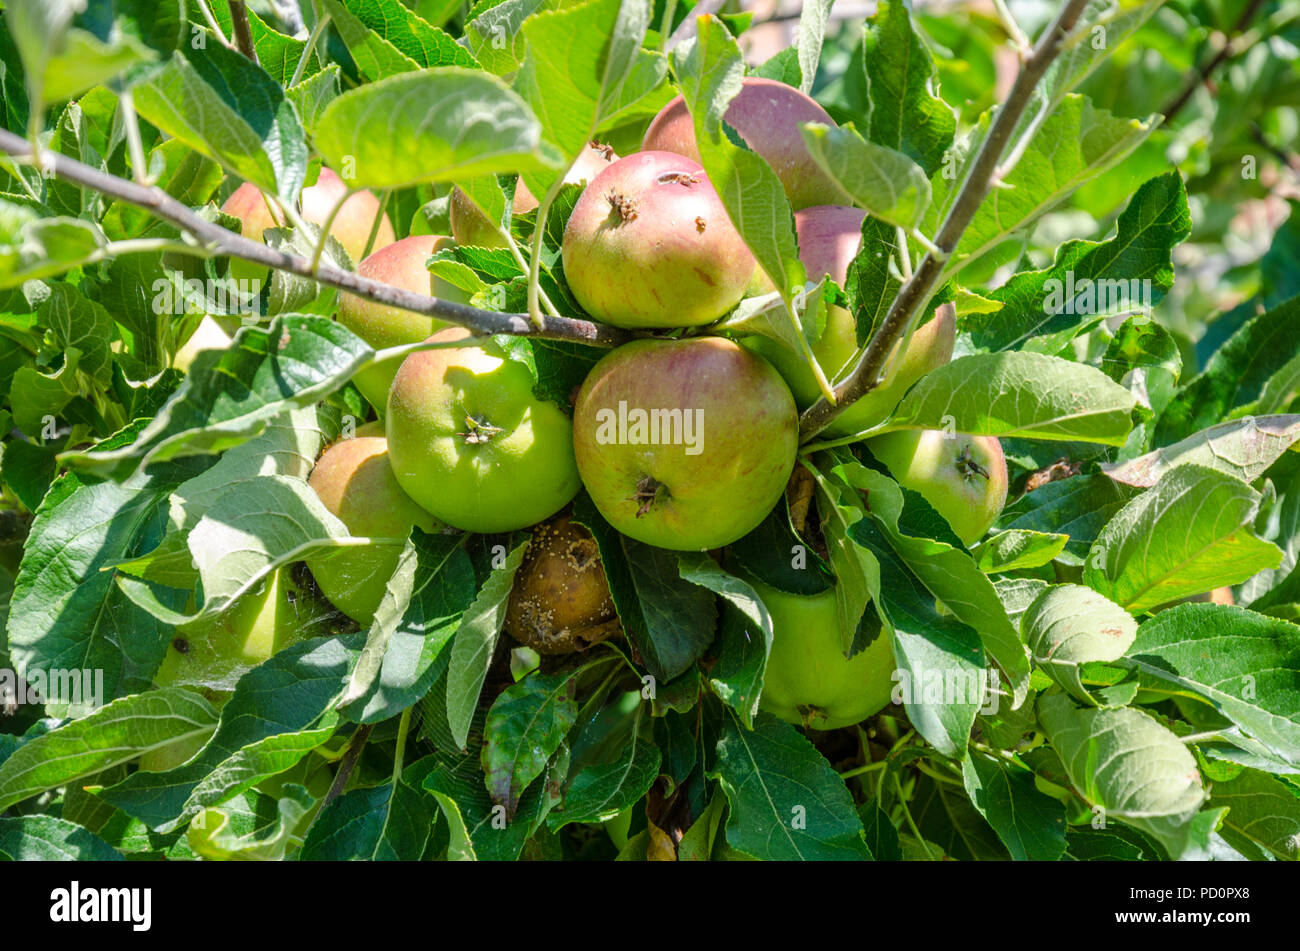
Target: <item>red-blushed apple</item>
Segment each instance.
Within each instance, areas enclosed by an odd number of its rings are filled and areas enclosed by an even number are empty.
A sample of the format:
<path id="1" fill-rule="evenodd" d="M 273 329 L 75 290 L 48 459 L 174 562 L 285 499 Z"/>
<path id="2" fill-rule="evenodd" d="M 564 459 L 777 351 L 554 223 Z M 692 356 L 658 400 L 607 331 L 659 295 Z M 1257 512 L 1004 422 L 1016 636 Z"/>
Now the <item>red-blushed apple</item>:
<path id="1" fill-rule="evenodd" d="M 356 263 L 364 252 L 377 215 L 381 215 L 372 251 L 394 243 L 395 233 L 386 213 L 381 214 L 379 201 L 370 191 L 359 190 L 346 200 L 334 218 L 329 230 Z M 280 209 L 276 208 L 273 215 L 271 201 L 253 183 L 244 183 L 237 188 L 222 206 L 222 211 L 241 220 L 242 236 L 262 243 L 265 228 L 290 227 L 290 223 L 280 219 Z M 316 183 L 302 190 L 300 199 L 301 213 L 305 221 L 323 228 L 333 208 L 347 191 L 347 186 L 332 169 L 322 166 Z M 269 270 L 254 263 L 231 258 L 231 277 L 242 280 L 265 280 Z"/>
<path id="2" fill-rule="evenodd" d="M 613 528 L 641 542 L 667 549 L 704 550 L 727 546 L 757 526 L 780 499 L 794 464 L 797 447 L 797 415 L 791 392 L 770 364 L 728 340 L 714 336 L 678 340 L 635 340 L 611 352 L 593 367 L 580 389 L 574 412 L 574 447 L 582 480 L 598 509 Z"/>
<path id="3" fill-rule="evenodd" d="M 585 528 L 571 521 L 567 514 L 535 527 L 523 561 L 515 577 L 505 621 L 505 630 L 517 641 L 543 654 L 561 654 L 584 650 L 621 631 L 596 542 Z"/>
<path id="4" fill-rule="evenodd" d="M 993 436 L 948 433 L 938 430 L 899 430 L 869 439 L 865 443 L 874 456 L 884 463 L 898 483 L 917 492 L 946 519 L 959 539 L 968 547 L 980 539 L 997 519 L 1006 503 L 1008 487 L 1008 471 L 1000 442 Z"/>
<path id="5" fill-rule="evenodd" d="M 459 245 L 491 248 L 504 247 L 505 243 L 495 225 L 459 187 L 453 187 L 450 197 L 449 208 L 450 228 Z M 584 148 L 564 178 L 565 183 L 585 186 L 618 157 L 612 148 L 593 142 Z M 516 185 L 511 207 L 513 217 L 526 214 L 536 209 L 540 203 L 520 177 Z"/>
<path id="6" fill-rule="evenodd" d="M 794 210 L 816 205 L 832 204 L 846 200 L 843 191 L 814 161 L 802 137 L 799 126 L 804 123 L 819 123 L 834 127 L 836 123 L 822 107 L 801 91 L 778 81 L 748 76 L 724 115 L 724 121 L 734 129 L 749 148 L 768 162 L 775 172 Z M 699 162 L 700 156 L 693 121 L 682 97 L 678 96 L 667 104 L 650 124 L 642 143 L 643 150 L 673 151 Z"/>
<path id="7" fill-rule="evenodd" d="M 826 438 L 856 434 L 884 422 L 909 388 L 924 374 L 951 361 L 955 337 L 954 308 L 943 304 L 932 318 L 916 329 L 901 357 L 897 345 L 886 360 L 886 380 L 861 398 L 833 420 L 824 432 Z M 865 212 L 848 206 L 822 205 L 796 211 L 795 220 L 801 258 L 810 281 L 816 282 L 827 275 L 844 287 L 850 265 L 862 247 L 861 229 Z M 834 381 L 846 374 L 858 349 L 854 316 L 847 310 L 836 305 L 827 310 L 824 331 L 811 348 L 828 380 Z M 754 335 L 743 338 L 742 344 L 767 358 L 786 379 L 801 410 L 808 407 L 822 394 L 807 363 L 790 348 L 768 337 Z M 765 277 L 764 286 L 756 289 L 760 293 L 773 289 Z"/>
<path id="8" fill-rule="evenodd" d="M 446 281 L 433 277 L 427 267 L 427 261 L 435 252 L 455 245 L 452 239 L 442 236 L 422 235 L 407 237 L 371 254 L 361 262 L 357 272 L 362 276 L 414 292 L 460 303 L 469 303 L 469 295 Z M 343 293 L 339 299 L 337 320 L 376 349 L 420 342 L 447 325 L 444 321 Z M 395 358 L 363 368 L 352 379 L 369 402 L 382 414 L 386 405 L 387 392 L 402 360 Z"/>
<path id="9" fill-rule="evenodd" d="M 773 641 L 765 672 L 760 708 L 794 724 L 826 731 L 855 724 L 883 709 L 890 702 L 895 664 L 887 632 L 882 631 L 867 647 L 847 659 L 842 651 L 836 597 L 833 589 L 814 595 L 798 595 L 776 589 L 751 577 L 744 576 L 768 609 L 773 624 Z"/>
<path id="10" fill-rule="evenodd" d="M 574 497 L 580 486 L 573 450 L 571 422 L 558 406 L 533 394 L 533 374 L 520 362 L 508 359 L 495 342 L 415 352 L 404 359 L 389 391 L 385 421 L 390 460 L 399 485 L 423 508 L 452 527 L 479 533 L 507 532 L 531 526 L 554 514 Z M 470 336 L 463 328 L 453 327 L 440 331 L 429 339 L 449 343 Z"/>
<path id="11" fill-rule="evenodd" d="M 380 425 L 372 423 L 359 428 L 354 436 L 338 441 L 324 451 L 310 474 L 309 483 L 327 509 L 342 521 L 352 536 L 405 539 L 414 525 L 429 533 L 440 527 L 435 519 L 414 502 L 399 485 L 389 462 L 387 440 Z M 305 560 L 323 595 L 339 610 L 364 626 L 369 626 L 399 560 L 399 548 L 373 545 L 362 547 L 349 547 L 316 554 Z"/>
<path id="12" fill-rule="evenodd" d="M 640 152 L 619 160 L 601 172 L 581 195 L 567 223 L 562 244 L 564 274 L 577 301 L 596 319 L 623 328 L 663 328 L 697 326 L 719 319 L 743 298 L 757 263 L 732 224 L 721 201 L 699 163 L 671 152 Z"/>

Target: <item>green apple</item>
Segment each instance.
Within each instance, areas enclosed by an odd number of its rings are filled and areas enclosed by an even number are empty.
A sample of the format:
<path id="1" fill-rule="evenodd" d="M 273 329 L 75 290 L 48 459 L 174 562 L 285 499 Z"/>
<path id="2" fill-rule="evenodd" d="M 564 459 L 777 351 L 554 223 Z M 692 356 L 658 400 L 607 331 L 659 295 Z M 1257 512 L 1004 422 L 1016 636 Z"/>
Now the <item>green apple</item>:
<path id="1" fill-rule="evenodd" d="M 457 243 L 463 246 L 494 248 L 505 246 L 498 229 L 475 203 L 458 187 L 453 187 L 450 195 L 449 208 L 450 227 Z M 565 183 L 585 186 L 618 157 L 611 148 L 592 142 L 582 150 L 564 178 Z M 516 182 L 512 205 L 512 215 L 517 217 L 535 210 L 540 205 L 521 177 Z"/>
<path id="2" fill-rule="evenodd" d="M 172 361 L 172 367 L 183 372 L 188 372 L 196 356 L 205 349 L 226 349 L 232 344 L 232 338 L 213 317 L 205 315 L 191 335 L 176 352 Z"/>
<path id="3" fill-rule="evenodd" d="M 625 344 L 604 357 L 590 371 L 577 398 L 574 417 L 574 448 L 583 482 L 600 512 L 618 531 L 647 544 L 673 550 L 707 550 L 732 543 L 760 524 L 781 496 L 793 468 L 798 442 L 796 407 L 788 388 L 770 364 L 728 340 L 714 336 L 680 340 L 644 339 Z"/>
<path id="4" fill-rule="evenodd" d="M 886 465 L 895 479 L 902 485 L 917 492 L 948 521 L 954 532 L 968 547 L 983 537 L 1005 507 L 1008 488 L 1008 472 L 1002 447 L 996 437 L 945 432 L 937 430 L 900 430 L 869 439 L 865 443 L 874 456 Z"/>
<path id="5" fill-rule="evenodd" d="M 955 339 L 954 308 L 946 303 L 939 308 L 934 317 L 916 329 L 901 356 L 897 344 L 887 359 L 885 380 L 839 415 L 823 433 L 826 438 L 857 434 L 885 421 L 906 392 L 922 375 L 950 361 Z M 861 248 L 862 209 L 824 204 L 795 212 L 795 219 L 800 255 L 809 279 L 815 282 L 828 275 L 843 287 L 849 267 Z M 832 306 L 827 312 L 824 330 L 811 349 L 828 380 L 835 381 L 849 371 L 858 349 L 855 319 L 847 309 Z M 743 345 L 767 358 L 787 381 L 801 410 L 806 408 L 822 396 L 814 375 L 801 356 L 788 347 L 766 336 L 754 335 L 743 338 Z M 765 276 L 753 293 L 768 293 L 774 288 Z"/>
<path id="6" fill-rule="evenodd" d="M 616 161 L 595 177 L 579 198 L 567 223 L 562 242 L 563 271 L 576 300 L 597 320 L 623 328 L 666 328 L 696 326 L 715 321 L 736 305 L 745 294 L 756 267 L 754 257 L 733 226 L 721 200 L 698 162 L 670 152 L 641 152 Z"/>
<path id="7" fill-rule="evenodd" d="M 507 532 L 533 525 L 552 515 L 572 499 L 581 486 L 574 458 L 571 422 L 558 406 L 533 394 L 533 377 L 526 366 L 507 357 L 495 342 L 414 352 L 404 360 L 390 388 L 385 418 L 390 460 L 399 485 L 424 509 L 452 527 L 479 533 Z M 459 327 L 438 332 L 430 340 L 453 342 L 470 336 Z"/>
<path id="8" fill-rule="evenodd" d="M 445 281 L 432 276 L 427 266 L 428 259 L 437 251 L 454 246 L 455 242 L 444 236 L 421 235 L 407 237 L 369 255 L 357 268 L 361 276 L 411 291 L 459 303 L 468 303 L 470 295 Z M 422 341 L 448 325 L 444 321 L 343 293 L 340 297 L 337 317 L 340 323 L 377 349 Z M 367 400 L 382 414 L 386 405 L 387 392 L 402 360 L 394 358 L 366 367 L 353 376 L 353 380 Z"/>
<path id="9" fill-rule="evenodd" d="M 811 596 L 787 593 L 746 576 L 767 608 L 773 623 L 773 641 L 765 672 L 760 708 L 794 724 L 826 730 L 852 725 L 880 711 L 889 703 L 893 686 L 894 657 L 887 632 L 882 631 L 867 647 L 846 660 L 843 651 L 834 589 Z"/>
<path id="10" fill-rule="evenodd" d="M 283 566 L 261 582 L 260 586 L 240 597 L 220 615 L 178 627 L 153 681 L 159 686 L 182 686 L 196 689 L 218 708 L 227 701 L 241 676 L 283 649 L 313 634 L 313 619 L 319 608 L 310 594 L 293 581 L 291 569 Z M 139 765 L 142 770 L 164 771 L 184 763 L 202 748 L 210 737 L 205 735 L 184 739 L 152 751 L 140 757 Z"/>
<path id="11" fill-rule="evenodd" d="M 804 123 L 819 123 L 834 128 L 835 122 L 817 102 L 797 89 L 775 80 L 746 76 L 740 91 L 728 106 L 723 120 L 738 133 L 748 148 L 766 160 L 778 177 L 794 209 L 843 201 L 844 193 L 810 155 L 799 127 Z M 673 152 L 700 161 L 693 120 L 682 97 L 678 96 L 667 104 L 649 125 L 641 149 Z"/>
<path id="12" fill-rule="evenodd" d="M 179 626 L 155 677 L 157 685 L 188 685 L 216 691 L 231 691 L 242 674 L 266 660 L 280 650 L 310 636 L 313 611 L 317 608 L 290 576 L 290 568 L 283 567 L 270 574 L 258 587 L 242 596 L 218 616 Z"/>
<path id="13" fill-rule="evenodd" d="M 319 458 L 308 481 L 328 510 L 341 520 L 353 536 L 405 539 L 414 525 L 429 533 L 438 527 L 437 521 L 412 500 L 400 486 L 390 466 L 387 437 L 374 423 L 361 427 L 354 436 L 332 444 Z M 335 607 L 362 625 L 369 626 L 386 590 L 386 586 L 397 566 L 401 550 L 393 547 L 373 545 L 320 552 L 306 561 L 322 593 Z"/>
<path id="14" fill-rule="evenodd" d="M 355 263 L 364 253 L 376 216 L 381 216 L 371 252 L 393 244 L 396 236 L 387 214 L 381 212 L 379 200 L 369 191 L 359 190 L 346 200 L 334 217 L 329 233 L 337 239 Z M 289 227 L 290 223 L 280 219 L 280 213 L 253 183 L 244 183 L 236 189 L 222 206 L 222 211 L 241 220 L 242 236 L 262 243 L 265 228 Z M 301 214 L 305 221 L 323 228 L 334 207 L 347 191 L 347 186 L 332 169 L 322 166 L 316 183 L 302 190 L 300 198 Z M 230 272 L 235 279 L 265 281 L 269 272 L 266 267 L 232 257 Z"/>

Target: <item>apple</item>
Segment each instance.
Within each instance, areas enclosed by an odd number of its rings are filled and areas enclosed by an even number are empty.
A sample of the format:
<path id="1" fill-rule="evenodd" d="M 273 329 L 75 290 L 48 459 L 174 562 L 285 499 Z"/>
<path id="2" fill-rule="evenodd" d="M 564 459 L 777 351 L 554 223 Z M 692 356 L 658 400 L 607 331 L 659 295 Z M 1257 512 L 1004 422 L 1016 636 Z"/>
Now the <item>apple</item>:
<path id="1" fill-rule="evenodd" d="M 360 190 L 347 199 L 334 217 L 329 233 L 337 239 L 355 263 L 364 253 L 376 216 L 381 214 L 379 201 L 370 191 Z M 262 243 L 265 228 L 289 227 L 290 223 L 280 220 L 278 208 L 273 215 L 270 200 L 253 183 L 244 183 L 233 192 L 222 207 L 222 212 L 240 219 L 242 236 Z M 302 190 L 300 200 L 301 214 L 305 221 L 323 228 L 333 208 L 347 191 L 347 187 L 335 172 L 322 166 L 316 184 Z M 265 281 L 269 272 L 266 267 L 232 257 L 230 272 L 235 279 Z M 383 212 L 371 251 L 385 247 L 395 242 L 395 233 L 387 214 Z"/>
<path id="2" fill-rule="evenodd" d="M 507 532 L 530 526 L 554 514 L 574 497 L 580 486 L 573 450 L 571 422 L 557 405 L 533 395 L 533 377 L 526 366 L 507 357 L 495 342 L 415 352 L 404 359 L 389 391 L 385 422 L 391 463 L 398 482 L 421 507 L 452 527 L 480 533 Z M 456 326 L 439 332 L 429 339 L 448 343 L 469 337 L 468 332 Z"/>
<path id="3" fill-rule="evenodd" d="M 944 304 L 929 321 L 916 328 L 901 358 L 897 344 L 886 362 L 887 374 L 884 382 L 863 396 L 832 421 L 823 434 L 827 437 L 852 435 L 878 425 L 888 417 L 907 390 L 924 374 L 951 361 L 955 337 L 954 308 Z M 822 205 L 796 211 L 795 218 L 800 255 L 810 281 L 816 282 L 827 275 L 844 287 L 850 266 L 862 246 L 861 230 L 865 212 L 859 209 L 835 205 Z M 847 373 L 858 350 L 855 319 L 847 309 L 832 306 L 827 312 L 824 331 L 811 348 L 828 379 L 834 381 Z M 741 344 L 767 358 L 786 379 L 801 410 L 808 407 L 822 395 L 809 366 L 797 352 L 769 337 L 753 335 L 743 339 Z M 774 289 L 764 275 L 763 285 L 754 289 L 759 294 Z"/>
<path id="4" fill-rule="evenodd" d="M 505 621 L 505 630 L 516 640 L 542 654 L 564 654 L 583 650 L 621 631 L 596 542 L 585 528 L 571 521 L 567 515 L 562 515 L 535 528 L 522 563 L 515 577 Z"/>
<path id="5" fill-rule="evenodd" d="M 313 619 L 319 608 L 311 594 L 293 581 L 290 567 L 279 568 L 217 616 L 179 626 L 153 679 L 157 686 L 183 686 L 196 689 L 218 708 L 228 700 L 240 677 L 281 650 L 313 634 Z M 141 770 L 164 771 L 186 762 L 206 744 L 209 736 L 205 734 L 176 741 L 146 753 L 138 760 Z"/>
<path id="6" fill-rule="evenodd" d="M 427 266 L 428 259 L 437 251 L 454 246 L 455 242 L 444 236 L 421 235 L 407 237 L 371 254 L 361 262 L 357 272 L 362 276 L 414 292 L 460 303 L 469 303 L 470 295 L 446 281 L 433 277 Z M 422 341 L 447 325 L 444 321 L 343 293 L 339 297 L 338 321 L 376 349 Z M 394 358 L 364 368 L 354 375 L 353 381 L 368 401 L 382 413 L 386 404 L 387 392 L 402 360 Z"/>
<path id="7" fill-rule="evenodd" d="M 376 423 L 361 427 L 354 436 L 332 444 L 319 458 L 308 481 L 327 509 L 341 520 L 354 536 L 406 538 L 414 525 L 429 533 L 439 527 L 437 521 L 410 498 L 398 483 L 389 461 L 387 439 Z M 386 586 L 397 566 L 401 551 L 390 546 L 370 546 L 321 552 L 306 559 L 308 565 L 322 593 L 339 610 L 362 625 L 369 626 L 386 590 Z"/>
<path id="8" fill-rule="evenodd" d="M 494 248 L 505 246 L 498 229 L 483 211 L 458 187 L 453 187 L 450 195 L 449 212 L 451 231 L 457 243 L 463 246 Z M 564 177 L 566 183 L 586 186 L 601 171 L 618 158 L 613 149 L 594 141 L 583 149 Z M 512 202 L 512 215 L 517 216 L 529 213 L 537 208 L 539 203 L 522 179 L 518 177 Z"/>
<path id="9" fill-rule="evenodd" d="M 865 443 L 874 456 L 887 466 L 896 481 L 920 494 L 948 521 L 954 532 L 968 548 L 981 538 L 996 520 L 1006 503 L 1008 487 L 1008 473 L 1003 451 L 998 440 L 991 436 L 946 433 L 938 430 L 900 430 L 869 439 Z"/>
<path id="10" fill-rule="evenodd" d="M 273 656 L 276 652 L 309 636 L 315 606 L 308 594 L 292 580 L 289 568 L 283 567 L 273 572 L 255 589 L 246 593 L 218 616 L 179 626 L 154 679 L 159 686 L 188 685 L 219 692 L 231 691 L 242 674 Z"/>
<path id="11" fill-rule="evenodd" d="M 213 317 L 205 315 L 191 335 L 175 353 L 171 364 L 174 369 L 187 373 L 198 353 L 210 349 L 226 349 L 232 344 L 232 337 Z"/>
<path id="12" fill-rule="evenodd" d="M 732 224 L 721 201 L 698 162 L 666 151 L 640 152 L 614 162 L 592 180 L 575 205 L 562 240 L 563 269 L 571 290 L 584 309 L 598 320 L 623 328 L 663 328 L 697 326 L 719 319 L 743 298 L 757 264 Z"/>
<path id="13" fill-rule="evenodd" d="M 644 339 L 625 344 L 604 357 L 593 367 L 580 389 L 574 412 L 574 447 L 581 479 L 601 513 L 617 531 L 647 544 L 673 550 L 707 550 L 732 543 L 760 524 L 780 498 L 793 468 L 798 443 L 796 408 L 788 388 L 770 364 L 731 341 L 716 336 L 680 340 Z"/>
<path id="14" fill-rule="evenodd" d="M 773 641 L 767 663 L 759 708 L 793 724 L 827 731 L 857 723 L 883 709 L 890 701 L 895 665 L 889 637 L 883 630 L 869 645 L 848 659 L 843 654 L 834 589 L 814 595 L 798 595 L 782 591 L 750 577 L 744 576 L 768 609 L 773 624 Z"/>
<path id="15" fill-rule="evenodd" d="M 778 177 L 794 209 L 842 202 L 845 197 L 841 189 L 814 161 L 803 140 L 799 125 L 812 122 L 835 126 L 833 119 L 811 98 L 795 88 L 775 80 L 748 76 L 724 115 L 724 121 L 734 129 L 749 148 L 767 161 Z M 682 97 L 678 96 L 667 104 L 652 121 L 642 142 L 642 149 L 674 152 L 699 162 L 700 157 L 693 120 Z"/>

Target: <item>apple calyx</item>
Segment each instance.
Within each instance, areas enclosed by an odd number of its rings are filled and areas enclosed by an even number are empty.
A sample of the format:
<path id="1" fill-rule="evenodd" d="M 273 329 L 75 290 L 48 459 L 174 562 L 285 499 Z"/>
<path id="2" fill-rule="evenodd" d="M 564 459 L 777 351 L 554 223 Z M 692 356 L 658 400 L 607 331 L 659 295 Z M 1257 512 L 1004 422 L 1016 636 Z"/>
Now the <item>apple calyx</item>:
<path id="1" fill-rule="evenodd" d="M 461 434 L 468 445 L 484 444 L 503 432 L 502 428 L 491 424 L 484 418 L 467 415 L 465 419 L 467 431 Z"/>
<path id="2" fill-rule="evenodd" d="M 612 209 L 616 213 L 622 222 L 630 222 L 638 218 L 637 203 L 635 199 L 630 198 L 612 189 L 605 195 Z"/>
<path id="3" fill-rule="evenodd" d="M 658 498 L 667 491 L 667 486 L 647 474 L 639 480 L 636 486 L 636 490 L 629 500 L 639 502 L 640 504 L 636 513 L 637 518 L 642 517 L 650 512 Z"/>
<path id="4" fill-rule="evenodd" d="M 975 475 L 979 475 L 987 481 L 991 478 L 989 471 L 972 458 L 969 443 L 963 447 L 955 465 L 965 480 L 972 481 Z"/>

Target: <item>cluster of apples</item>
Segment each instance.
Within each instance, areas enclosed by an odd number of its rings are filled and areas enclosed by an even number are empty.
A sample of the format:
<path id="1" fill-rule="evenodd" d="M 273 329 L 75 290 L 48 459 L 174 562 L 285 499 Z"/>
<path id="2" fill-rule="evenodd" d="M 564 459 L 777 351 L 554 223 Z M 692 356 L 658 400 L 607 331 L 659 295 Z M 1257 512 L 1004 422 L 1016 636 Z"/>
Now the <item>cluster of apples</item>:
<path id="1" fill-rule="evenodd" d="M 494 533 L 537 527 L 508 609 L 507 630 L 517 639 L 546 653 L 580 650 L 618 631 L 618 621 L 594 541 L 562 512 L 584 486 L 606 521 L 626 536 L 661 548 L 686 551 L 720 550 L 752 531 L 781 500 L 797 458 L 799 413 L 820 395 L 812 372 L 799 356 L 765 336 L 657 335 L 653 333 L 711 325 L 749 295 L 772 291 L 700 163 L 692 119 L 679 96 L 648 127 L 641 151 L 621 158 L 595 142 L 576 160 L 566 180 L 585 186 L 566 225 L 561 252 L 565 278 L 576 300 L 595 320 L 647 334 L 608 353 L 591 369 L 569 413 L 534 393 L 531 373 L 491 341 L 465 345 L 465 329 L 343 294 L 337 319 L 376 348 L 428 340 L 443 345 L 366 368 L 353 380 L 381 417 L 325 450 L 309 480 L 323 502 L 356 536 L 405 537 L 413 527 Z M 843 658 L 833 593 L 807 598 L 751 579 L 770 609 L 776 628 L 763 705 L 787 719 L 825 728 L 859 721 L 884 706 L 892 661 L 885 637 L 851 659 Z M 812 98 L 780 82 L 749 77 L 727 111 L 726 121 L 776 172 L 793 207 L 800 254 L 810 281 L 828 276 L 842 285 L 861 246 L 863 216 L 808 154 L 799 124 L 833 120 Z M 996 438 L 911 430 L 870 438 L 865 446 L 902 484 L 922 493 L 968 546 L 986 533 L 1006 502 L 1007 468 Z M 429 274 L 427 258 L 451 244 L 494 247 L 505 236 L 463 192 L 454 188 L 450 203 L 452 236 L 412 236 L 398 241 L 372 194 L 355 192 L 333 221 L 333 231 L 351 255 L 373 244 L 357 271 L 368 278 L 465 303 L 464 293 Z M 886 380 L 836 419 L 827 435 L 852 435 L 883 422 L 912 383 L 953 356 L 954 326 L 951 308 L 940 308 L 889 361 Z M 398 555 L 390 547 L 330 553 L 307 562 L 321 590 L 337 608 L 364 625 L 373 618 Z M 859 347 L 853 315 L 833 306 L 812 352 L 832 380 L 847 371 Z M 241 219 L 249 238 L 276 224 L 261 194 L 244 185 L 223 209 Z M 303 217 L 322 224 L 345 186 L 324 169 L 316 186 L 303 192 Z M 515 216 L 536 208 L 537 200 L 519 179 L 511 203 Z"/>

